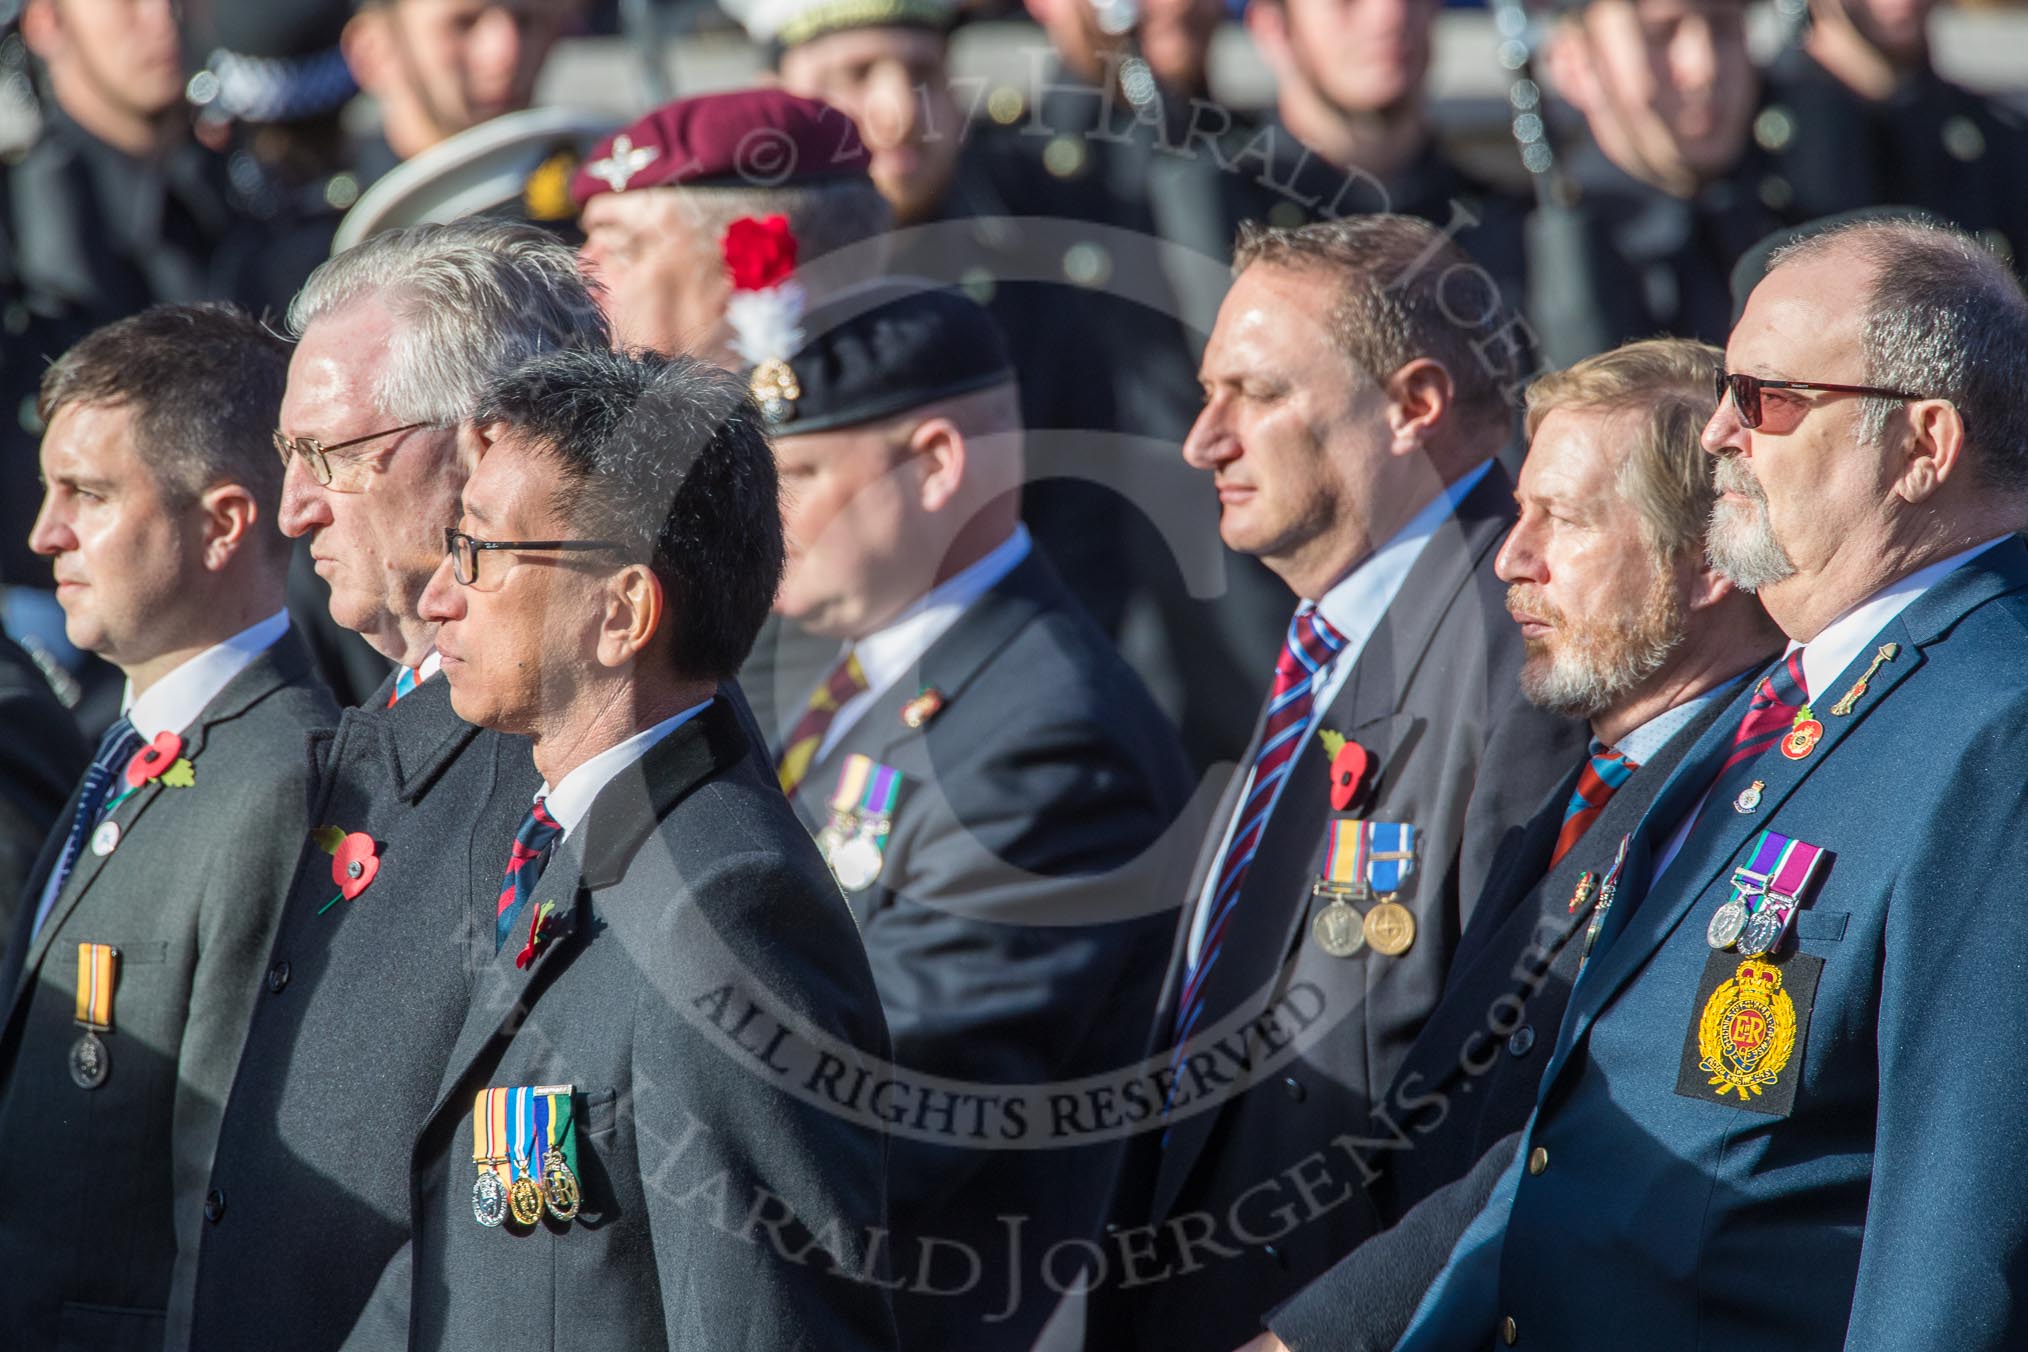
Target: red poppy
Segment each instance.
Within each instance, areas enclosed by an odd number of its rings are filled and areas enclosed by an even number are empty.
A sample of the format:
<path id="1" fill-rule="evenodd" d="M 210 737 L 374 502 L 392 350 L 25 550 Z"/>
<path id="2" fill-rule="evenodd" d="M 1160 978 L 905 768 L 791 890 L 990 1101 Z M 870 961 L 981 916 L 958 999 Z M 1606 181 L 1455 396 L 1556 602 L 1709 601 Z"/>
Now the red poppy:
<path id="1" fill-rule="evenodd" d="M 156 736 L 151 744 L 144 747 L 132 757 L 125 768 L 124 778 L 130 788 L 137 789 L 161 775 L 181 757 L 183 743 L 181 738 L 177 733 L 165 731 Z"/>
<path id="2" fill-rule="evenodd" d="M 733 221 L 724 234 L 721 244 L 723 258 L 735 289 L 743 291 L 764 290 L 785 281 L 793 274 L 797 261 L 797 242 L 784 215 L 775 215 L 762 219 L 744 217 Z"/>
<path id="3" fill-rule="evenodd" d="M 332 876 L 345 900 L 355 899 L 373 880 L 378 868 L 377 848 L 372 837 L 364 832 L 353 832 L 345 835 L 333 853 Z"/>
<path id="4" fill-rule="evenodd" d="M 1330 769 L 1330 790 L 1331 806 L 1334 811 L 1347 811 L 1361 791 L 1370 765 L 1370 754 L 1356 741 L 1346 740 L 1334 756 Z"/>
<path id="5" fill-rule="evenodd" d="M 544 902 L 531 919 L 528 938 L 522 950 L 518 952 L 515 961 L 517 969 L 524 969 L 532 962 L 543 946 L 553 938 L 554 927 L 551 923 L 554 915 L 553 904 Z"/>

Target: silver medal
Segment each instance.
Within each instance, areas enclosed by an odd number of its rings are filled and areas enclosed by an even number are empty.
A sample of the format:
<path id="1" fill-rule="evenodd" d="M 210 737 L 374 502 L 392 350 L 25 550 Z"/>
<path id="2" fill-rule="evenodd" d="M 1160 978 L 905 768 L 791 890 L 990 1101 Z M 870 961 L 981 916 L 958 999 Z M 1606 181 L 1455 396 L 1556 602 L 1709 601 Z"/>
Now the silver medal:
<path id="1" fill-rule="evenodd" d="M 831 867 L 840 885 L 848 892 L 857 892 L 869 886 L 878 878 L 883 862 L 883 855 L 879 846 L 869 834 L 861 833 L 853 836 L 835 848 L 830 857 Z"/>
<path id="2" fill-rule="evenodd" d="M 1744 903 L 1736 897 L 1720 907 L 1712 917 L 1707 930 L 1707 942 L 1712 949 L 1722 951 L 1730 948 L 1739 939 L 1748 919 Z"/>
<path id="3" fill-rule="evenodd" d="M 115 821 L 104 821 L 96 828 L 91 838 L 90 847 L 94 856 L 103 857 L 110 855 L 118 846 L 121 836 L 120 824 Z"/>
<path id="4" fill-rule="evenodd" d="M 484 1168 L 478 1175 L 473 1189 L 472 1202 L 475 1220 L 484 1227 L 496 1228 L 502 1225 L 508 1213 L 508 1191 L 492 1168 Z"/>
<path id="5" fill-rule="evenodd" d="M 1746 957 L 1760 957 L 1770 952 L 1780 941 L 1784 929 L 1782 917 L 1773 905 L 1763 905 L 1746 923 L 1739 939 L 1740 950 Z"/>
<path id="6" fill-rule="evenodd" d="M 75 1084 L 83 1090 L 95 1090 L 106 1081 L 110 1068 L 108 1051 L 94 1031 L 86 1031 L 74 1042 L 69 1055 L 69 1070 Z"/>

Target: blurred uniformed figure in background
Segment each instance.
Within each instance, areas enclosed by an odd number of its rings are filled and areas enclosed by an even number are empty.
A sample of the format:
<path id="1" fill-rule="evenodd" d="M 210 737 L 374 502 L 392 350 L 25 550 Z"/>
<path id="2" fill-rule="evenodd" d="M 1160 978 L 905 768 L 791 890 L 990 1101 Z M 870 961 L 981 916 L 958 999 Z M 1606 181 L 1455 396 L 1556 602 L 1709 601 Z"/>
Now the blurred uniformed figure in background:
<path id="1" fill-rule="evenodd" d="M 1800 40 L 1780 52 L 1767 71 L 1768 98 L 1754 124 L 1755 140 L 1776 158 L 1802 216 L 1816 217 L 1877 205 L 1919 206 L 1975 234 L 2019 270 L 2028 246 L 2028 126 L 2018 111 L 1942 78 L 1933 65 L 1927 28 L 1937 0 L 1815 0 Z"/>
<path id="2" fill-rule="evenodd" d="M 1584 135 L 1564 157 L 1554 190 L 1529 221 L 1529 317 L 1544 362 L 1560 367 L 1628 340 L 1664 333 L 1722 342 L 1732 321 L 1729 269 L 1752 244 L 1789 221 L 1793 193 L 1749 137 L 1756 95 L 1740 0 L 1564 0 L 1547 44 L 1547 74 L 1556 92 L 1584 117 Z"/>

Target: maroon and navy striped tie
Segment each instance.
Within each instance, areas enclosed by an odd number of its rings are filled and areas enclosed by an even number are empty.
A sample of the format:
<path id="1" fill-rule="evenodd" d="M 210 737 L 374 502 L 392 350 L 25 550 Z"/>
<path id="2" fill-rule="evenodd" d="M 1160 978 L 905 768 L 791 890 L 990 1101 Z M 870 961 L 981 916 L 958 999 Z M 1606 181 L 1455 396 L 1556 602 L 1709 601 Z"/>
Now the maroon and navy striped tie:
<path id="1" fill-rule="evenodd" d="M 1704 805 L 1736 797 L 1760 756 L 1789 736 L 1799 710 L 1810 702 L 1803 667 L 1803 649 L 1798 648 L 1776 664 L 1761 681 L 1734 735 L 1732 747 L 1700 803 L 1699 816 Z"/>
<path id="2" fill-rule="evenodd" d="M 1205 978 L 1219 956 L 1241 892 L 1246 873 L 1257 852 L 1271 808 L 1298 755 L 1314 705 L 1316 677 L 1345 644 L 1344 638 L 1307 603 L 1294 615 L 1278 658 L 1259 749 L 1252 767 L 1250 783 L 1236 818 L 1239 824 L 1228 845 L 1209 902 L 1210 911 L 1196 963 L 1188 965 L 1176 1012 L 1175 1037 L 1178 1048 L 1190 1035 L 1202 1013 Z"/>
<path id="3" fill-rule="evenodd" d="M 497 903 L 496 926 L 496 952 L 500 949 L 542 872 L 552 848 L 563 829 L 547 812 L 544 799 L 538 796 L 516 834 Z"/>
<path id="4" fill-rule="evenodd" d="M 1590 757 L 1581 771 L 1579 781 L 1566 807 L 1566 813 L 1550 862 L 1551 870 L 1557 865 L 1598 817 L 1611 797 L 1639 766 L 1622 753 L 1594 739 L 1590 745 Z"/>

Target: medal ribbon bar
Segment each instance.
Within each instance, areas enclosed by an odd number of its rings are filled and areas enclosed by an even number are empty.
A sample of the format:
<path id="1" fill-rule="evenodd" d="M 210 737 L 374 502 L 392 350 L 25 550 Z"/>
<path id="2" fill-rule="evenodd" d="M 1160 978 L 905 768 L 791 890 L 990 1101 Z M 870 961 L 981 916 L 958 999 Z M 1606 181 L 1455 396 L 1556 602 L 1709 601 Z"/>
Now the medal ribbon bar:
<path id="1" fill-rule="evenodd" d="M 110 1032 L 113 1025 L 113 999 L 117 976 L 118 949 L 113 945 L 98 943 L 80 943 L 78 947 L 78 978 L 76 995 L 75 1018 L 79 1024 L 94 1032 Z"/>

